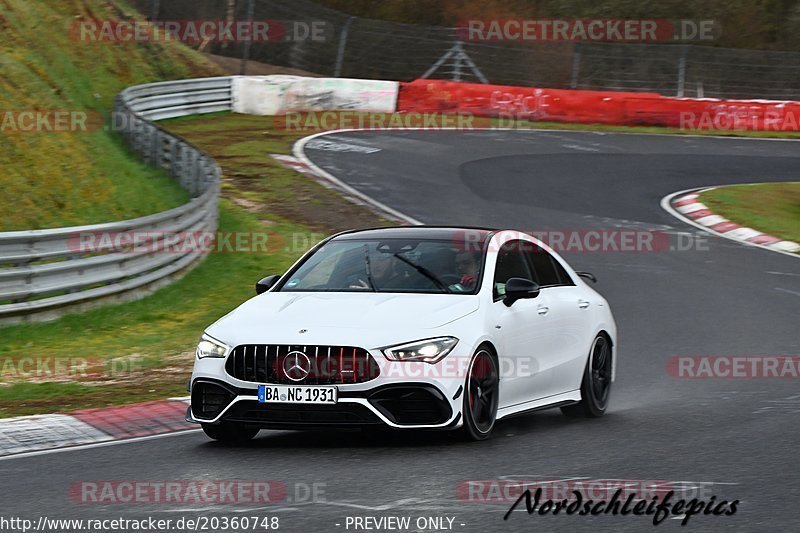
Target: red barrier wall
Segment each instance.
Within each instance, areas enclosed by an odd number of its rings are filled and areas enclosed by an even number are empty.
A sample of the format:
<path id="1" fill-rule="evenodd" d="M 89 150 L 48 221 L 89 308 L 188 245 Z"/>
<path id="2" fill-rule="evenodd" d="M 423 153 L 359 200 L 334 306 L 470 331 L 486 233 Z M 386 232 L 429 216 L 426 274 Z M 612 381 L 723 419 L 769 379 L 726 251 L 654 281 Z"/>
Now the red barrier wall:
<path id="1" fill-rule="evenodd" d="M 409 83 L 401 83 L 397 106 L 397 112 L 434 113 L 461 113 L 484 117 L 498 117 L 502 126 L 513 127 L 513 119 L 524 120 L 629 125 L 664 126 L 687 129 L 725 130 L 800 131 L 800 102 L 786 102 L 759 100 L 739 100 L 695 99 L 666 97 L 656 93 L 615 92 L 547 89 L 464 83 L 434 80 L 416 80 Z"/>

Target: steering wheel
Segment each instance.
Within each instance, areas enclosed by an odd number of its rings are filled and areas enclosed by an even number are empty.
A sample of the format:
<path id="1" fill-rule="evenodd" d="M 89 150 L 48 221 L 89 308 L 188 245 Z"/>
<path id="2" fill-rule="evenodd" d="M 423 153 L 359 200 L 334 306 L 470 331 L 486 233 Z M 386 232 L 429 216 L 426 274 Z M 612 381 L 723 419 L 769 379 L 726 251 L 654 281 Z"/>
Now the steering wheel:
<path id="1" fill-rule="evenodd" d="M 445 285 L 450 285 L 460 283 L 461 279 L 461 276 L 454 274 L 444 274 L 438 277 Z"/>

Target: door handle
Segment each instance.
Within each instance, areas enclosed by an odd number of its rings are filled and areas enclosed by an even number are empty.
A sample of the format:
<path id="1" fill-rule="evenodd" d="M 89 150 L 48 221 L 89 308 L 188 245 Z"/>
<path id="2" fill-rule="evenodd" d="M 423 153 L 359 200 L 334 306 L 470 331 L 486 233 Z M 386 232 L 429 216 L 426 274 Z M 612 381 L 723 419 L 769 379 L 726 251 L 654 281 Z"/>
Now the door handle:
<path id="1" fill-rule="evenodd" d="M 545 306 L 539 306 L 537 309 L 537 313 L 540 315 L 545 315 L 548 313 L 549 309 L 549 307 Z"/>
<path id="2" fill-rule="evenodd" d="M 589 307 L 590 306 L 590 302 L 586 300 L 580 299 L 578 301 L 578 307 L 582 309 L 585 309 Z"/>

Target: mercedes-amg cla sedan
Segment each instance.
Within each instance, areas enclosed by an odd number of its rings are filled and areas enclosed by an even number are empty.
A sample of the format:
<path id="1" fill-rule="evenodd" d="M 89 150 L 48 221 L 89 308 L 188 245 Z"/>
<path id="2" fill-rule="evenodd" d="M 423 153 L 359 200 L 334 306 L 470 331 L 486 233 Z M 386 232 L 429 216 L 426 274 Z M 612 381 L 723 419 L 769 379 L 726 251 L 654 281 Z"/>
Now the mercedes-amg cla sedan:
<path id="1" fill-rule="evenodd" d="M 254 437 L 260 429 L 373 428 L 460 430 L 467 439 L 487 439 L 499 419 L 529 411 L 559 406 L 566 415 L 596 417 L 605 414 L 616 365 L 616 327 L 607 301 L 584 281 L 593 275 L 575 272 L 559 255 L 533 237 L 520 231 L 416 226 L 349 231 L 325 239 L 301 257 L 285 274 L 268 276 L 255 285 L 258 294 L 207 328 L 198 345 L 190 384 L 192 401 L 186 419 L 201 424 L 208 437 L 223 441 L 242 441 Z"/>

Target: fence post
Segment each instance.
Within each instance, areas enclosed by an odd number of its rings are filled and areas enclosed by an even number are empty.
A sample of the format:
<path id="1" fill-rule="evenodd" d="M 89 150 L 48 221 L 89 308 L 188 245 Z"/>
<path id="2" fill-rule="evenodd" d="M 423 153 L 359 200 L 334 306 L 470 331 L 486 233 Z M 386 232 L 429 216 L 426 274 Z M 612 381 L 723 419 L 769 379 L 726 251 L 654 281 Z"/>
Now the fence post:
<path id="1" fill-rule="evenodd" d="M 341 31 L 334 72 L 334 77 L 340 77 L 343 61 L 346 43 L 350 26 L 355 16 L 350 16 L 345 23 Z"/>
<path id="2" fill-rule="evenodd" d="M 686 64 L 688 52 L 688 46 L 683 46 L 681 51 L 681 55 L 679 61 L 678 73 L 677 90 L 677 97 L 683 97 L 685 92 L 686 72 Z"/>
<path id="3" fill-rule="evenodd" d="M 250 49 L 251 43 L 250 39 L 246 39 L 243 45 L 243 52 L 241 62 L 240 71 L 240 75 L 245 75 L 250 54 Z M 252 21 L 254 16 L 254 0 L 248 0 L 248 3 L 246 19 L 248 21 Z"/>
<path id="4" fill-rule="evenodd" d="M 157 20 L 159 15 L 160 9 L 160 0 L 152 0 L 151 5 L 151 11 L 150 20 L 152 21 Z"/>
<path id="5" fill-rule="evenodd" d="M 453 81 L 459 82 L 461 81 L 462 59 L 461 55 L 462 47 L 461 43 L 457 42 L 455 46 L 457 48 L 457 52 L 453 55 L 455 60 L 453 65 L 454 71 L 453 69 L 452 77 Z"/>
<path id="6" fill-rule="evenodd" d="M 581 53 L 579 48 L 580 44 L 576 42 L 573 48 L 573 56 L 571 73 L 571 77 L 570 88 L 576 89 L 578 85 L 579 72 L 580 68 L 581 57 Z"/>

